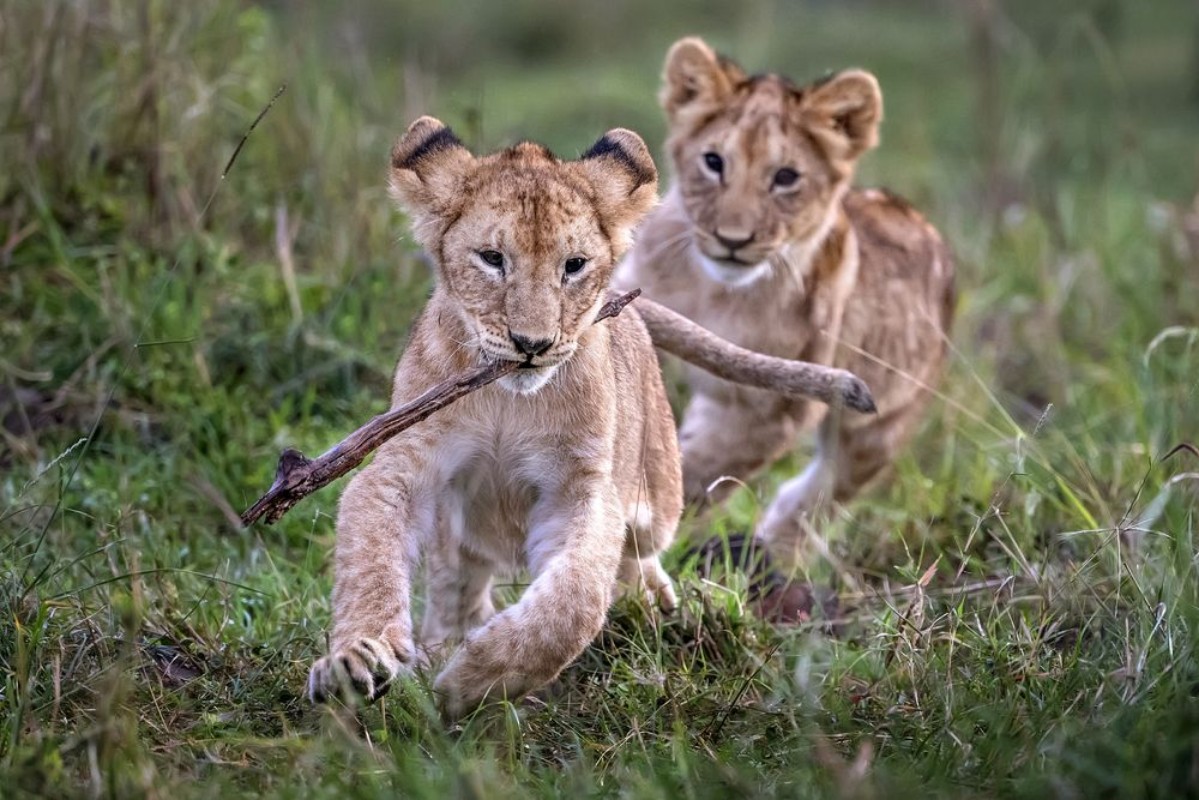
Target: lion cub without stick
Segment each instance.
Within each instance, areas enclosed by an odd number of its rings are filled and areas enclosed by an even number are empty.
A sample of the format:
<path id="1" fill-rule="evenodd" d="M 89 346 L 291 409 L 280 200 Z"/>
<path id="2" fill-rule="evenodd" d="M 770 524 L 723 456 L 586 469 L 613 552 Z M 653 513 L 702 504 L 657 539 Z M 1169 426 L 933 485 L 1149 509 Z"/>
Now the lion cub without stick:
<path id="1" fill-rule="evenodd" d="M 553 679 L 599 633 L 620 578 L 670 609 L 676 597 L 657 556 L 671 542 L 682 508 L 681 467 L 674 424 L 646 323 L 681 342 L 674 351 L 730 377 L 739 374 L 775 386 L 771 360 L 734 348 L 660 306 L 646 305 L 644 322 L 634 306 L 615 318 L 593 326 L 615 265 L 631 244 L 631 231 L 656 201 L 657 172 L 643 140 L 629 130 L 611 130 L 577 161 L 563 162 L 539 144 L 526 143 L 476 159 L 442 123 L 426 116 L 414 122 L 392 150 L 391 194 L 410 212 L 416 237 L 436 263 L 437 286 L 414 327 L 395 373 L 393 408 L 487 360 L 518 361 L 522 367 L 387 441 L 342 494 L 337 524 L 331 653 L 314 664 L 309 677 L 309 696 L 319 702 L 347 686 L 372 699 L 417 661 L 409 606 L 411 573 L 424 551 L 428 596 L 420 643 L 428 651 L 465 638 L 433 685 L 448 715 L 459 715 L 490 695 L 516 697 Z M 812 368 L 789 391 L 834 394 L 851 406 L 869 409 L 869 393 L 858 379 L 842 371 Z M 492 574 L 524 567 L 533 580 L 518 602 L 497 614 L 490 596 Z"/>
<path id="2" fill-rule="evenodd" d="M 669 121 L 668 149 L 676 172 L 671 190 L 639 230 L 636 246 L 619 268 L 617 283 L 644 288 L 645 294 L 749 350 L 843 367 L 863 378 L 874 394 L 879 414 L 869 417 L 827 411 L 825 407 L 725 382 L 691 369 L 689 377 L 693 395 L 679 431 L 687 499 L 704 502 L 711 484 L 723 476 L 746 479 L 792 450 L 798 431 L 820 419 L 816 458 L 800 475 L 785 483 L 763 516 L 757 534 L 779 558 L 792 559 L 803 535 L 803 514 L 827 500 L 846 500 L 886 470 L 919 422 L 941 370 L 954 299 L 954 261 L 935 229 L 906 204 L 885 192 L 850 188 L 857 160 L 876 145 L 883 100 L 875 77 L 853 69 L 802 88 L 777 75 L 750 76 L 695 37 L 676 42 L 667 56 L 661 99 Z M 726 482 L 712 492 L 717 498 L 730 487 Z"/>

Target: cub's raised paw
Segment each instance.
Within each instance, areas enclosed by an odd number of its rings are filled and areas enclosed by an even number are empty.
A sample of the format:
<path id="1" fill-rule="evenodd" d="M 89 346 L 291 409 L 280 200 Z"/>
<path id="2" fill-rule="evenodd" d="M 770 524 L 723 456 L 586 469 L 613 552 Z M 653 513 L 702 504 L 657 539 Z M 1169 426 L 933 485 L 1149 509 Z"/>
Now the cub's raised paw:
<path id="1" fill-rule="evenodd" d="M 411 671 L 411 658 L 401 659 L 392 647 L 382 640 L 363 637 L 316 661 L 309 672 L 308 693 L 310 701 L 314 703 L 324 703 L 336 697 L 348 698 L 349 694 L 361 696 L 371 703 L 386 694 L 393 680 L 402 673 Z"/>

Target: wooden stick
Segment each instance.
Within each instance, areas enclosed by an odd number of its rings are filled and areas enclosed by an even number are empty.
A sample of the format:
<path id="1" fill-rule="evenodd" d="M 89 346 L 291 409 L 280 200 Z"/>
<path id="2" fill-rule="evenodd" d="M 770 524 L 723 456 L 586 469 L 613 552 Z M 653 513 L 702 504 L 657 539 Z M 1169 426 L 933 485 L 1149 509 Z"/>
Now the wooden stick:
<path id="1" fill-rule="evenodd" d="M 518 369 L 519 362 L 503 361 L 489 364 L 463 376 L 436 385 L 411 402 L 376 417 L 314 460 L 289 447 L 281 454 L 272 488 L 239 517 L 244 527 L 264 518 L 268 524 L 276 522 L 301 499 L 357 467 L 367 456 L 387 440 L 466 395 Z M 874 412 L 874 402 L 866 385 L 850 372 L 820 365 L 763 356 L 736 347 L 661 306 L 645 301 L 643 318 L 656 344 L 726 379 L 798 397 L 811 397 L 866 413 Z M 595 323 L 615 316 L 641 294 L 639 288 L 623 295 L 613 295 L 598 312 Z"/>
<path id="2" fill-rule="evenodd" d="M 502 361 L 486 365 L 464 376 L 438 384 L 411 402 L 373 418 L 316 459 L 309 459 L 296 449 L 288 448 L 280 456 L 274 481 L 269 490 L 239 517 L 244 527 L 264 518 L 268 525 L 276 522 L 300 500 L 357 467 L 371 453 L 387 440 L 464 396 L 487 385 L 519 368 L 519 361 Z M 638 289 L 608 300 L 598 313 L 595 322 L 616 316 L 641 293 Z"/>
<path id="3" fill-rule="evenodd" d="M 851 372 L 825 365 L 770 356 L 737 346 L 667 307 L 649 300 L 644 300 L 636 306 L 655 347 L 679 357 L 719 378 L 732 383 L 764 389 L 796 398 L 816 399 L 835 407 L 845 406 L 859 413 L 877 413 L 875 402 L 867 385 Z"/>

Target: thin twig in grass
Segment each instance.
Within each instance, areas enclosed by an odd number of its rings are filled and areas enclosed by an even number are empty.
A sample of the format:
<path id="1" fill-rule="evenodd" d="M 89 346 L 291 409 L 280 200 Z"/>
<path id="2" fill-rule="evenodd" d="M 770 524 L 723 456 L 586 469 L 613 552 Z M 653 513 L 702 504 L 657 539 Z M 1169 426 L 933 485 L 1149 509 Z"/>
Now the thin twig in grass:
<path id="1" fill-rule="evenodd" d="M 40 470 L 28 481 L 23 486 L 16 496 L 18 498 L 23 497 L 30 487 L 36 483 L 49 471 L 78 448 L 86 443 L 86 439 L 81 437 L 48 463 L 45 467 Z"/>
<path id="2" fill-rule="evenodd" d="M 1185 442 L 1181 442 L 1173 448 L 1160 459 L 1159 463 L 1164 462 L 1179 452 L 1188 452 L 1199 459 L 1199 448 L 1192 444 Z"/>
<path id="3" fill-rule="evenodd" d="M 225 180 L 249 138 L 262 120 L 271 109 L 287 88 L 287 84 L 283 83 L 278 89 L 267 104 L 255 118 L 238 143 L 225 166 L 220 177 L 221 181 Z M 200 215 L 203 216 L 203 210 Z"/>
<path id="4" fill-rule="evenodd" d="M 1119 523 L 1114 529 L 1122 543 L 1126 540 L 1125 532 L 1129 530 L 1128 525 L 1141 525 L 1140 518 L 1132 521 L 1131 516 L 1142 495 L 1152 473 L 1154 464 L 1150 464 L 1145 470 L 1134 494 L 1130 500 Z M 1171 451 L 1171 453 L 1161 459 L 1158 463 L 1162 463 L 1175 451 Z"/>
<path id="5" fill-rule="evenodd" d="M 178 568 L 155 568 L 157 569 L 138 570 L 111 577 L 80 588 L 52 595 L 48 599 L 57 600 L 82 594 L 86 592 L 112 583 L 128 579 L 133 579 L 149 575 L 172 574 L 192 575 L 209 581 L 234 587 L 255 594 L 266 596 L 268 593 L 237 582 L 193 570 Z"/>
<path id="6" fill-rule="evenodd" d="M 1139 526 L 1144 526 L 1145 513 L 1129 524 L 1127 523 L 1146 486 L 1151 475 L 1154 464 L 1151 464 L 1145 471 L 1134 495 L 1125 511 L 1120 523 L 1115 529 L 1123 539 L 1125 532 L 1142 532 Z M 1181 442 L 1156 461 L 1156 465 L 1161 465 L 1180 452 L 1187 452 L 1199 458 L 1199 449 L 1187 442 Z M 1176 477 L 1166 484 L 1170 485 L 1177 479 L 1186 475 Z M 1148 505 L 1153 506 L 1152 502 Z"/>

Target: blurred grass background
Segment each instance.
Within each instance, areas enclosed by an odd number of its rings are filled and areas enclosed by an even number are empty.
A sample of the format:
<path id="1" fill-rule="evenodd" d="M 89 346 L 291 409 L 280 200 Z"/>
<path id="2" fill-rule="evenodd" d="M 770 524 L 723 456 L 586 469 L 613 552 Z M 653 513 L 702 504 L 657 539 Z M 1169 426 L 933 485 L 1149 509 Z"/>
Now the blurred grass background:
<path id="1" fill-rule="evenodd" d="M 1172 447 L 1199 439 L 1199 6 L 1181 0 L 741 2 L 481 3 L 0 0 L 0 792 L 3 796 L 264 796 L 716 795 L 1167 796 L 1199 792 L 1195 457 Z M 876 72 L 886 95 L 883 143 L 859 175 L 909 197 L 944 231 L 962 259 L 954 361 L 940 401 L 891 485 L 838 515 L 811 561 L 813 578 L 839 588 L 847 614 L 840 637 L 822 635 L 823 621 L 780 632 L 755 623 L 737 597 L 676 563 L 687 604 L 677 619 L 651 620 L 633 603 L 617 607 L 609 631 L 544 700 L 481 715 L 459 732 L 443 733 L 420 683 L 357 716 L 310 710 L 301 695 L 308 663 L 324 649 L 335 487 L 311 498 L 276 527 L 238 531 L 235 517 L 268 483 L 281 446 L 318 452 L 385 405 L 391 367 L 428 286 L 428 273 L 383 191 L 390 141 L 419 113 L 439 115 L 482 151 L 528 136 L 572 157 L 614 125 L 635 128 L 659 151 L 665 128 L 655 102 L 661 59 L 675 38 L 697 32 L 752 71 L 783 71 L 801 82 L 853 64 Z M 732 500 L 714 529 L 743 530 L 801 455 Z M 222 178 L 242 134 L 282 84 L 288 86 Z"/>

